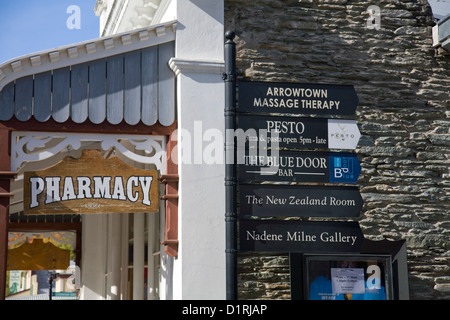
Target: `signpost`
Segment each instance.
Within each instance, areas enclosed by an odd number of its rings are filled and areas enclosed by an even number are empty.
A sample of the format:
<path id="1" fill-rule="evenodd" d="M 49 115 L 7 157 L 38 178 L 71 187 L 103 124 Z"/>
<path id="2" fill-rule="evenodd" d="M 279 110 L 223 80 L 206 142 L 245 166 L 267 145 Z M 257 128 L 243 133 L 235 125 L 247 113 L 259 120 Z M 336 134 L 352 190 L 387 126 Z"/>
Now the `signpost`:
<path id="1" fill-rule="evenodd" d="M 358 102 L 358 98 L 353 86 L 349 85 L 309 84 L 291 83 L 263 82 L 255 82 L 239 81 L 238 85 L 239 91 L 239 96 L 238 101 L 239 105 L 238 112 L 249 113 L 274 113 L 297 114 L 334 115 L 354 115 Z"/>
<path id="2" fill-rule="evenodd" d="M 279 156 L 263 155 L 246 155 L 242 152 L 237 154 L 242 158 L 238 158 L 239 170 L 239 179 L 242 181 L 273 181 L 296 182 L 346 183 L 356 183 L 358 179 L 361 169 L 357 155 L 350 153 L 307 152 L 279 151 Z"/>
<path id="3" fill-rule="evenodd" d="M 224 46 L 225 70 L 223 77 L 225 84 L 225 104 L 224 113 L 226 134 L 225 139 L 225 155 L 226 159 L 225 170 L 225 210 L 225 229 L 226 237 L 225 241 L 226 275 L 226 298 L 229 300 L 237 300 L 237 223 L 236 200 L 236 168 L 234 159 L 234 155 L 233 137 L 230 137 L 230 131 L 235 131 L 236 115 L 236 45 L 233 40 L 236 35 L 231 31 L 227 31 L 225 35 L 227 40 Z M 230 160 L 230 152 L 233 156 Z"/>
<path id="4" fill-rule="evenodd" d="M 271 217 L 275 216 L 282 217 L 359 217 L 362 207 L 363 201 L 358 188 L 347 186 L 313 186 L 299 185 L 295 186 L 289 185 L 270 185 L 264 184 L 256 185 L 242 184 L 239 186 L 240 214 L 241 218 L 248 216 Z"/>
<path id="5" fill-rule="evenodd" d="M 225 108 L 224 113 L 226 134 L 225 141 L 226 243 L 227 299 L 237 299 L 237 235 L 239 235 L 239 252 L 269 252 L 308 253 L 360 253 L 364 236 L 357 222 L 323 221 L 245 220 L 251 216 L 271 217 L 358 217 L 362 208 L 362 199 L 357 187 L 347 186 L 322 186 L 266 184 L 268 182 L 353 184 L 357 182 L 361 169 L 357 156 L 353 153 L 327 152 L 323 149 L 354 150 L 361 136 L 355 120 L 328 119 L 332 116 L 346 116 L 354 114 L 358 103 L 358 98 L 353 86 L 347 85 L 236 81 L 236 55 L 233 31 L 226 32 L 225 54 Z M 238 90 L 238 106 L 236 109 L 236 86 Z M 240 142 L 237 149 L 234 143 L 235 137 Z M 237 211 L 237 198 L 239 198 L 239 221 Z M 312 114 L 320 117 L 298 117 Z"/>
<path id="6" fill-rule="evenodd" d="M 357 222 L 300 221 L 252 220 L 241 220 L 239 225 L 240 247 L 240 252 L 298 252 L 305 253 L 309 252 L 322 253 L 330 252 L 341 253 L 360 252 L 364 237 L 362 232 Z"/>
<path id="7" fill-rule="evenodd" d="M 260 142 L 260 139 L 266 139 L 267 144 L 270 145 L 270 139 L 274 139 L 270 133 L 273 132 L 278 135 L 277 140 L 279 147 L 285 148 L 298 149 L 316 148 L 321 149 L 333 149 L 354 150 L 356 147 L 360 138 L 360 133 L 355 120 L 316 118 L 282 117 L 276 116 L 246 115 L 240 115 L 238 127 L 245 131 L 255 129 L 254 135 L 249 137 L 249 142 Z M 259 135 L 262 131 L 266 135 Z"/>

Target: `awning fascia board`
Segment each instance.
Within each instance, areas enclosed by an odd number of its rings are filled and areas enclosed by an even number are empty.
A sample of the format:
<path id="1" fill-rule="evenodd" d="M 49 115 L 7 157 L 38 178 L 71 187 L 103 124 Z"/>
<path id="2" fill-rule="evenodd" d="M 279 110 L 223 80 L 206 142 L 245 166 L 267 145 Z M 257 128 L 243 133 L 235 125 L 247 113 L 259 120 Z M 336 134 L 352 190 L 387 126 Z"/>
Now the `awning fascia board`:
<path id="1" fill-rule="evenodd" d="M 0 64 L 0 91 L 9 83 L 23 77 L 56 69 L 62 68 L 95 60 L 148 47 L 161 44 L 175 40 L 177 21 L 171 21 L 123 33 L 68 45 L 19 57 Z"/>

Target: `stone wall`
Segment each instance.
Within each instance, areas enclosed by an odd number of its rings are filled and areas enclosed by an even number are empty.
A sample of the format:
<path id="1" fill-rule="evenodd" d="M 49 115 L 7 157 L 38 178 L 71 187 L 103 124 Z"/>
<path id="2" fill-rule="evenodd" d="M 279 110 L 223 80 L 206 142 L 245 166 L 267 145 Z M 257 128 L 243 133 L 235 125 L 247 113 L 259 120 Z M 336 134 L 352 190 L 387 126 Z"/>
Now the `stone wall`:
<path id="1" fill-rule="evenodd" d="M 235 31 L 238 54 L 238 66 L 243 76 L 251 80 L 338 84 L 353 84 L 360 99 L 356 117 L 362 136 L 357 151 L 363 169 L 358 183 L 365 203 L 359 222 L 366 238 L 374 240 L 383 239 L 395 240 L 405 239 L 407 244 L 410 299 L 450 299 L 450 110 L 450 56 L 444 50 L 432 48 L 431 28 L 434 24 L 430 8 L 426 0 L 410 1 L 401 0 L 373 1 L 333 0 L 225 0 L 225 29 Z M 239 299 L 290 299 L 288 256 L 265 256 L 255 254 L 239 256 Z M 369 5 L 377 5 L 381 10 L 380 28 L 369 29 L 367 25 Z"/>

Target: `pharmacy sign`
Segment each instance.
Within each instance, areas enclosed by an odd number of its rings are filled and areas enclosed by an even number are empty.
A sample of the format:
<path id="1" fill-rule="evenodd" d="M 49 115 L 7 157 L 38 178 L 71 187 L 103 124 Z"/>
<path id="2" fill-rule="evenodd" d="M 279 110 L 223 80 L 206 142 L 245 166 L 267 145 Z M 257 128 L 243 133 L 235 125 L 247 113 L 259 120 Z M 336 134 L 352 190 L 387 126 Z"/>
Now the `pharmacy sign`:
<path id="1" fill-rule="evenodd" d="M 25 172 L 24 177 L 24 214 L 73 214 L 130 212 L 155 212 L 159 211 L 158 190 L 158 172 L 154 170 L 137 169 L 125 163 L 116 157 L 105 159 L 98 150 L 84 150 L 80 158 L 67 157 L 54 166 L 41 171 Z"/>

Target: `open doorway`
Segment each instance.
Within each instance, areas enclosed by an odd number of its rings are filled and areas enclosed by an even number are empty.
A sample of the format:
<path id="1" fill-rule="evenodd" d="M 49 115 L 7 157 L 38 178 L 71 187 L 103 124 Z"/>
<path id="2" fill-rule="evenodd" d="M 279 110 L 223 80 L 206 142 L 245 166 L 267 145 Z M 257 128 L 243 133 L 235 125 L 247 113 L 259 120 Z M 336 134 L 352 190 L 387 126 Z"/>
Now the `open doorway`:
<path id="1" fill-rule="evenodd" d="M 54 231 L 56 230 L 36 231 L 26 230 L 38 226 L 33 223 L 27 223 L 22 220 L 21 224 L 25 230 L 20 231 L 10 231 L 8 235 L 8 255 L 7 260 L 6 291 L 5 295 L 7 300 L 75 300 L 79 298 L 80 280 L 80 270 L 77 264 L 79 260 L 79 249 L 77 252 L 77 243 L 80 237 L 76 230 Z M 17 222 L 13 224 L 13 228 L 17 228 Z M 75 223 L 73 229 L 79 229 Z"/>

